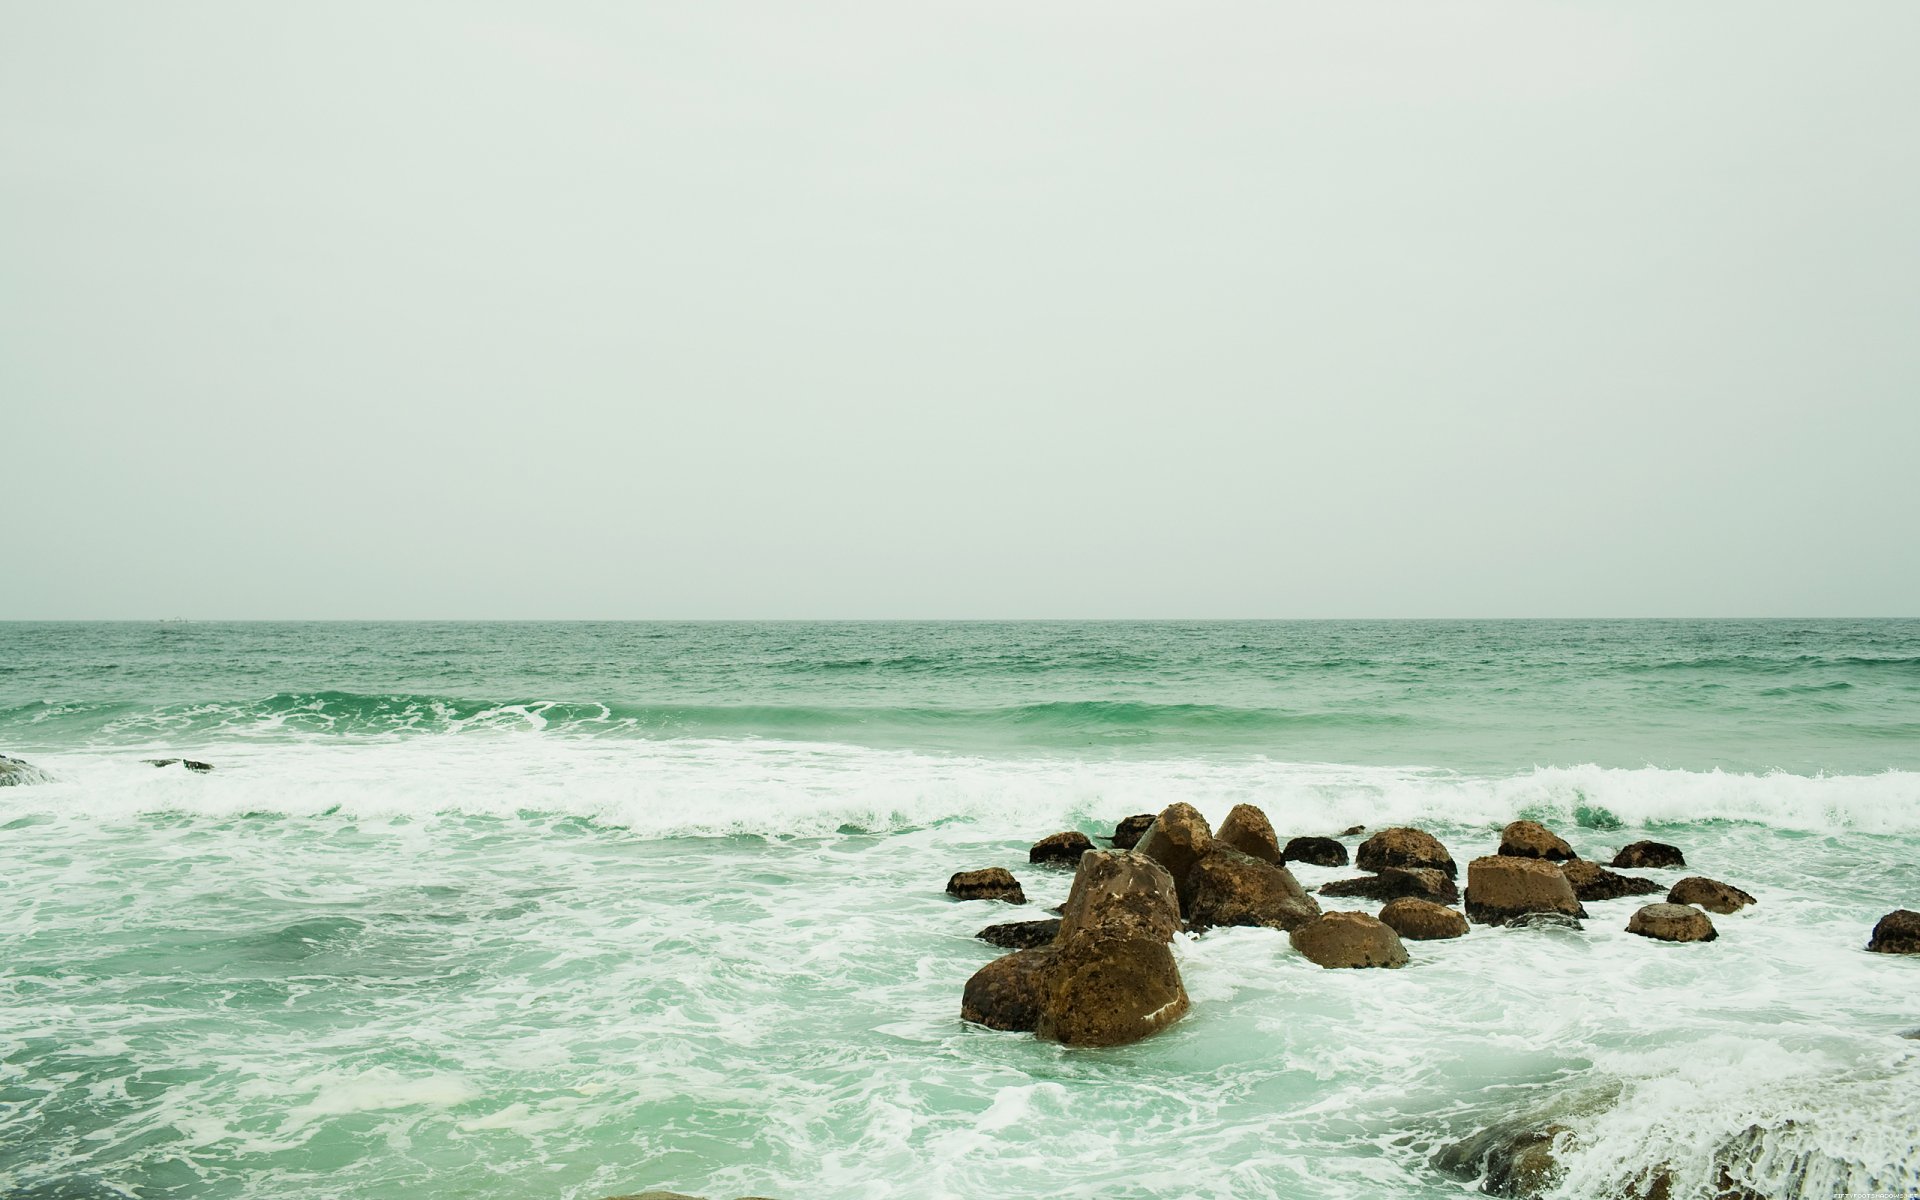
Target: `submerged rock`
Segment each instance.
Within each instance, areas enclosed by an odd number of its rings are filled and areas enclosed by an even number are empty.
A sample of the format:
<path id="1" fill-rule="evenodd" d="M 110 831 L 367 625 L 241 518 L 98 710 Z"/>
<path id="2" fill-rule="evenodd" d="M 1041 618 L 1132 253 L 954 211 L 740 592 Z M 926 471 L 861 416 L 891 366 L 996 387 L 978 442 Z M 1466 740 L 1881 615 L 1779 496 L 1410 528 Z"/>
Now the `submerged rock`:
<path id="1" fill-rule="evenodd" d="M 1426 900 L 1408 897 L 1394 900 L 1384 906 L 1379 915 L 1380 921 L 1391 928 L 1405 940 L 1442 940 L 1460 937 L 1470 931 L 1466 917 L 1454 909 Z"/>
<path id="2" fill-rule="evenodd" d="M 178 764 L 195 773 L 207 773 L 214 769 L 212 764 L 198 760 L 175 758 L 158 758 L 141 760 L 147 764 L 157 767 L 164 767 Z"/>
<path id="3" fill-rule="evenodd" d="M 1297 861 L 1319 866 L 1333 867 L 1344 866 L 1349 862 L 1349 855 L 1345 846 L 1334 838 L 1306 836 L 1292 838 L 1282 849 L 1282 862 Z"/>
<path id="4" fill-rule="evenodd" d="M 1654 894 L 1663 890 L 1662 885 L 1652 880 L 1618 874 L 1589 861 L 1577 859 L 1560 864 L 1561 871 L 1573 886 L 1578 899 L 1584 902 L 1616 899 L 1630 896 Z"/>
<path id="5" fill-rule="evenodd" d="M 1559 1181 L 1563 1169 L 1556 1159 L 1556 1146 L 1564 1147 L 1571 1132 L 1564 1125 L 1499 1125 L 1441 1149 L 1431 1161 L 1436 1168 L 1461 1180 L 1482 1179 L 1480 1191 L 1487 1195 L 1533 1200 L 1550 1192 Z"/>
<path id="6" fill-rule="evenodd" d="M 1522 913 L 1507 920 L 1504 927 L 1514 930 L 1548 930 L 1580 932 L 1584 931 L 1584 925 L 1579 918 L 1564 913 L 1538 911 Z"/>
<path id="7" fill-rule="evenodd" d="M 1644 840 L 1626 845 L 1615 855 L 1610 865 L 1616 867 L 1644 869 L 1682 868 L 1686 866 L 1683 854 L 1677 847 L 1656 841 Z"/>
<path id="8" fill-rule="evenodd" d="M 949 879 L 946 890 L 949 895 L 962 900 L 1001 900 L 1009 903 L 1024 904 L 1026 900 L 1022 886 L 1007 869 L 997 867 L 956 873 Z"/>
<path id="9" fill-rule="evenodd" d="M 993 960 L 977 970 L 964 986 L 961 1015 L 964 1020 L 1002 1031 L 1033 1032 L 1039 1023 L 1043 1000 L 1056 952 L 1055 946 L 1022 950 Z"/>
<path id="10" fill-rule="evenodd" d="M 1043 838 L 1029 849 L 1029 862 L 1036 864 L 1076 864 L 1082 855 L 1093 848 L 1093 843 L 1085 834 L 1077 831 L 1066 831 Z"/>
<path id="11" fill-rule="evenodd" d="M 1470 920 L 1483 924 L 1503 925 L 1520 915 L 1533 912 L 1556 912 L 1572 917 L 1583 917 L 1587 915 L 1577 898 L 1570 882 L 1554 864 L 1545 860 L 1495 855 L 1475 859 L 1470 863 L 1464 907 Z"/>
<path id="12" fill-rule="evenodd" d="M 1459 894 L 1455 881 L 1440 870 L 1432 868 L 1389 868 L 1371 875 L 1329 882 L 1319 889 L 1319 894 L 1335 897 L 1359 897 L 1383 902 L 1406 897 L 1422 899 L 1442 904 L 1458 902 Z"/>
<path id="13" fill-rule="evenodd" d="M 1366 830 L 1366 826 L 1362 825 L 1353 825 L 1342 831 L 1340 836 L 1345 837 L 1362 835 Z"/>
<path id="14" fill-rule="evenodd" d="M 1060 919 L 1003 923 L 987 926 L 974 935 L 978 939 L 993 945 L 1009 949 L 1028 949 L 1049 944 L 1055 939 L 1060 928 Z"/>
<path id="15" fill-rule="evenodd" d="M 1155 814 L 1140 814 L 1125 818 L 1118 823 L 1110 840 L 1113 848 L 1124 850 L 1134 849 L 1140 839 L 1152 825 L 1155 819 Z"/>
<path id="16" fill-rule="evenodd" d="M 1161 812 L 1136 846 L 1136 850 L 1160 863 L 1173 878 L 1183 914 L 1187 910 L 1192 899 L 1186 880 L 1194 864 L 1212 848 L 1213 836 L 1205 818 L 1193 807 L 1184 803 L 1174 803 Z"/>
<path id="17" fill-rule="evenodd" d="M 1388 867 L 1437 869 L 1452 879 L 1457 876 L 1457 867 L 1451 855 L 1436 838 L 1422 830 L 1408 827 L 1394 827 L 1375 833 L 1361 844 L 1354 859 L 1359 868 L 1366 871 L 1378 872 Z"/>
<path id="18" fill-rule="evenodd" d="M 1226 846 L 1268 863 L 1279 864 L 1282 859 L 1280 846 L 1270 822 L 1262 810 L 1250 804 L 1240 804 L 1233 808 L 1214 835 L 1215 844 Z"/>
<path id="19" fill-rule="evenodd" d="M 1692 876 L 1680 880 L 1667 894 L 1667 902 L 1673 904 L 1692 904 L 1718 914 L 1730 914 L 1757 902 L 1753 896 L 1733 886 L 1704 877 Z"/>
<path id="20" fill-rule="evenodd" d="M 1410 960 L 1398 934 L 1392 928 L 1370 915 L 1352 912 L 1337 911 L 1324 913 L 1316 920 L 1302 924 L 1290 932 L 1291 945 L 1312 961 L 1325 968 L 1401 967 Z"/>
<path id="21" fill-rule="evenodd" d="M 1920 912 L 1902 909 L 1890 912 L 1876 923 L 1866 949 L 1875 953 L 1898 954 L 1920 954 Z"/>
<path id="22" fill-rule="evenodd" d="M 1503 829 L 1497 854 L 1507 856 L 1535 858 L 1558 861 L 1577 859 L 1577 855 L 1566 841 L 1539 823 L 1528 820 L 1519 820 L 1509 824 Z"/>
<path id="23" fill-rule="evenodd" d="M 1633 914 L 1626 928 L 1626 932 L 1653 939 L 1674 942 L 1702 942 L 1716 940 L 1717 931 L 1705 913 L 1690 905 L 1667 903 L 1645 905 Z"/>
<path id="24" fill-rule="evenodd" d="M 1141 937 L 1167 942 L 1179 931 L 1181 921 L 1176 891 L 1170 875 L 1160 864 L 1137 851 L 1092 851 L 1082 857 L 1067 903 L 1062 906 L 1060 939 L 1088 929 L 1108 936 Z"/>
<path id="25" fill-rule="evenodd" d="M 1105 936 L 1090 930 L 1065 938 L 1044 952 L 1054 958 L 1045 972 L 1036 1035 L 1067 1045 L 1093 1047 L 1127 1044 L 1145 1038 L 1183 1017 L 1191 1006 L 1169 944 L 1152 938 Z"/>
<path id="26" fill-rule="evenodd" d="M 1188 913 L 1188 927 L 1196 933 L 1220 926 L 1260 926 L 1288 931 L 1321 915 L 1318 904 L 1306 894 L 1292 874 L 1283 867 L 1221 844 L 1194 864 L 1189 880 L 1192 899 Z"/>
<path id="27" fill-rule="evenodd" d="M 47 782 L 51 779 L 45 772 L 25 761 L 0 754 L 0 786 L 24 786 L 39 783 Z"/>

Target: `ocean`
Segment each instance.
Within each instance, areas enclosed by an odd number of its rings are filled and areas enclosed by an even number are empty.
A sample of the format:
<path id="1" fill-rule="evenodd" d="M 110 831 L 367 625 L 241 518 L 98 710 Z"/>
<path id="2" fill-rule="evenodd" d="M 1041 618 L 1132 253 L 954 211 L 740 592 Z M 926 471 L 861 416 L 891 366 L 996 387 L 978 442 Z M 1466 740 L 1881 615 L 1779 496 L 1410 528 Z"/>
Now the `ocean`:
<path id="1" fill-rule="evenodd" d="M 1475 1185 L 1435 1166 L 1445 1148 L 1488 1128 L 1554 1123 L 1568 1130 L 1555 1197 L 1713 1196 L 1734 1185 L 1772 1199 L 1920 1190 L 1920 958 L 1863 952 L 1878 917 L 1920 903 L 1920 620 L 1674 621 L 819 623 L 0 623 L 0 749 L 46 776 L 0 793 L 0 1193 L 19 1200 L 196 1197 L 592 1199 L 662 1187 L 709 1197 L 1456 1197 Z M 1707 944 L 1658 944 L 1623 932 L 1638 899 L 1589 902 L 1584 931 L 1477 927 L 1455 942 L 1411 942 L 1404 970 L 1323 971 L 1269 929 L 1227 928 L 1175 943 L 1193 1011 L 1164 1033 L 1127 1047 L 1080 1051 L 959 1021 L 961 986 L 998 952 L 971 935 L 1061 902 L 1071 875 L 1026 863 L 1027 845 L 1061 829 L 1105 836 L 1119 819 L 1181 800 L 1217 821 L 1236 803 L 1259 804 L 1285 837 L 1411 823 L 1439 835 L 1463 867 L 1521 816 L 1545 822 L 1593 860 L 1643 837 L 1677 844 L 1693 872 L 1735 883 L 1757 897 Z M 955 902 L 942 889 L 955 870 L 1011 867 L 1031 903 Z M 1294 864 L 1308 889 L 1355 872 Z"/>

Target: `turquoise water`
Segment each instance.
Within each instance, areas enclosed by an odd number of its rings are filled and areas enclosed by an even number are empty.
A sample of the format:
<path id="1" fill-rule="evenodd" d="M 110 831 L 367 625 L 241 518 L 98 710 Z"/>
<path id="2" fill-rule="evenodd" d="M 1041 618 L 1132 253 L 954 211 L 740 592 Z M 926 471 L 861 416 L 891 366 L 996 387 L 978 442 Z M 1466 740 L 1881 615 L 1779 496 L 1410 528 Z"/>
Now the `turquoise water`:
<path id="1" fill-rule="evenodd" d="M 1454 1196 L 1463 1186 L 1430 1165 L 1436 1148 L 1507 1117 L 1560 1120 L 1576 1131 L 1561 1196 L 1614 1196 L 1662 1166 L 1699 1195 L 1724 1167 L 1769 1197 L 1920 1188 L 1920 1041 L 1920 963 L 1860 951 L 1875 918 L 1920 898 L 1920 621 L 1086 624 L 0 624 L 0 751 L 30 760 L 54 781 L 0 790 L 0 1193 L 33 1197 L 596 1197 L 660 1186 L 716 1196 Z M 1077 1053 L 958 1022 L 960 985 L 995 952 L 969 935 L 1020 910 L 947 901 L 940 887 L 960 867 L 1014 866 L 1039 907 L 1064 898 L 1068 876 L 1024 865 L 1028 842 L 1069 826 L 1093 833 L 1176 799 L 1218 818 L 1235 802 L 1262 804 L 1283 835 L 1417 821 L 1472 858 L 1516 815 L 1549 820 L 1590 858 L 1645 835 L 1683 845 L 1693 871 L 1736 882 L 1760 898 L 1706 946 L 1660 946 L 1623 934 L 1633 900 L 1597 903 L 1582 934 L 1477 929 L 1456 943 L 1415 943 L 1400 972 L 1321 972 L 1266 930 L 1224 930 L 1177 946 L 1195 1011 L 1162 1037 L 1120 1050 Z M 204 776 L 139 760 L 181 754 L 215 763 Z M 1296 867 L 1309 887 L 1350 872 Z"/>

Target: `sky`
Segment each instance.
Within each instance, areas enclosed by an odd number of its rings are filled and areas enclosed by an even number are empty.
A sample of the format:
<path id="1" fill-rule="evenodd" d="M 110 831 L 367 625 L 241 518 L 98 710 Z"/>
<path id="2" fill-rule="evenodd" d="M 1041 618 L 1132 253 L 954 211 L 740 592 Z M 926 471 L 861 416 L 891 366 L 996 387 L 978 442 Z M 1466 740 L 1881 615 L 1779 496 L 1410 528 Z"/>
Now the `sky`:
<path id="1" fill-rule="evenodd" d="M 1699 2 L 876 2 L 147 4 L 0 2 L 0 618 L 820 618 L 1920 615 L 1920 4 Z"/>

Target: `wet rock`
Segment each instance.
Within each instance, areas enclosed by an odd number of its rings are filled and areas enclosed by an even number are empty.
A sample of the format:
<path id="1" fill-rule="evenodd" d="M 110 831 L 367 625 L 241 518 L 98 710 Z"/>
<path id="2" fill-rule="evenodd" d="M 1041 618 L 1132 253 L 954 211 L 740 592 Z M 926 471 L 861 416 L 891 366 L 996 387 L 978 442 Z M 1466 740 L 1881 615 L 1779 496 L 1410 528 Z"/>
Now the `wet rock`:
<path id="1" fill-rule="evenodd" d="M 1188 914 L 1188 927 L 1195 932 L 1223 926 L 1260 926 L 1288 931 L 1321 915 L 1319 907 L 1284 867 L 1219 844 L 1197 862 L 1190 871 L 1190 890 L 1193 897 Z"/>
<path id="2" fill-rule="evenodd" d="M 175 758 L 159 758 L 142 760 L 145 764 L 161 767 L 176 765 L 181 765 L 187 770 L 197 773 L 207 773 L 214 769 L 212 764 L 198 760 Z"/>
<path id="3" fill-rule="evenodd" d="M 1321 895 L 1336 897 L 1359 897 L 1383 902 L 1406 897 L 1422 899 L 1442 904 L 1458 902 L 1459 894 L 1455 881 L 1440 870 L 1431 868 L 1386 868 L 1373 875 L 1329 882 L 1318 889 Z"/>
<path id="4" fill-rule="evenodd" d="M 1337 911 L 1324 913 L 1316 920 L 1302 924 L 1289 933 L 1291 944 L 1306 957 L 1325 968 L 1401 967 L 1410 960 L 1398 934 L 1392 928 L 1370 915 L 1352 912 Z"/>
<path id="5" fill-rule="evenodd" d="M 1107 936 L 1142 937 L 1167 943 L 1180 928 L 1181 919 L 1175 886 L 1168 872 L 1157 862 L 1136 851 L 1096 850 L 1082 856 L 1067 902 L 1062 908 L 1060 939 L 1082 931 L 1097 931 Z"/>
<path id="6" fill-rule="evenodd" d="M 1155 814 L 1140 814 L 1125 818 L 1118 823 L 1110 840 L 1113 848 L 1124 850 L 1134 849 L 1141 838 L 1154 822 Z"/>
<path id="7" fill-rule="evenodd" d="M 1495 855 L 1475 859 L 1469 864 L 1465 904 L 1466 915 L 1476 923 L 1503 926 L 1515 917 L 1532 912 L 1557 912 L 1573 917 L 1587 916 L 1577 898 L 1571 884 L 1558 867 L 1545 860 Z"/>
<path id="8" fill-rule="evenodd" d="M 1048 836 L 1033 845 L 1029 851 L 1029 862 L 1035 864 L 1076 864 L 1083 853 L 1093 849 L 1093 843 L 1085 834 L 1077 831 L 1067 831 Z"/>
<path id="9" fill-rule="evenodd" d="M 1644 840 L 1625 845 L 1613 858 L 1610 866 L 1637 869 L 1685 868 L 1686 864 L 1682 853 L 1677 847 L 1656 841 Z"/>
<path id="10" fill-rule="evenodd" d="M 1016 950 L 1033 948 L 1050 944 L 1054 941 L 1062 923 L 1055 919 L 1004 923 L 988 926 L 974 935 L 978 939 L 999 947 Z"/>
<path id="11" fill-rule="evenodd" d="M 1692 904 L 1718 914 L 1730 914 L 1757 902 L 1753 896 L 1733 886 L 1704 877 L 1692 876 L 1680 880 L 1667 894 L 1667 902 L 1673 904 Z"/>
<path id="12" fill-rule="evenodd" d="M 1411 940 L 1439 940 L 1456 938 L 1469 932 L 1469 924 L 1464 916 L 1452 908 L 1425 900 L 1408 897 L 1395 900 L 1385 905 L 1379 915 L 1380 921 L 1394 930 L 1401 938 Z"/>
<path id="13" fill-rule="evenodd" d="M 1396 827 L 1380 831 L 1363 842 L 1357 850 L 1355 861 L 1359 868 L 1366 871 L 1378 872 L 1388 867 L 1438 869 L 1452 879 L 1457 876 L 1457 867 L 1451 855 L 1436 838 L 1422 830 L 1406 827 Z"/>
<path id="14" fill-rule="evenodd" d="M 1434 1167 L 1461 1180 L 1482 1179 L 1480 1191 L 1487 1195 L 1533 1200 L 1550 1192 L 1559 1181 L 1563 1170 L 1556 1158 L 1555 1145 L 1564 1146 L 1570 1130 L 1559 1124 L 1540 1125 L 1499 1125 L 1444 1148 L 1432 1158 Z"/>
<path id="15" fill-rule="evenodd" d="M 1507 929 L 1522 930 L 1544 930 L 1584 932 L 1584 924 L 1577 918 L 1563 913 L 1553 912 L 1527 912 L 1510 918 L 1505 924 Z"/>
<path id="16" fill-rule="evenodd" d="M 1165 867 L 1174 880 L 1183 913 L 1187 911 L 1192 899 L 1186 881 L 1193 865 L 1212 848 L 1213 836 L 1205 818 L 1193 807 L 1184 803 L 1175 803 L 1161 812 L 1136 846 L 1136 850 L 1152 858 Z"/>
<path id="17" fill-rule="evenodd" d="M 1001 900 L 1009 903 L 1023 904 L 1027 901 L 1022 887 L 1009 871 L 998 867 L 956 873 L 949 879 L 946 890 L 949 895 L 962 900 Z"/>
<path id="18" fill-rule="evenodd" d="M 1577 859 L 1559 864 L 1562 872 L 1573 886 L 1578 899 L 1584 902 L 1610 900 L 1631 896 L 1655 894 L 1663 890 L 1662 885 L 1652 880 L 1618 874 L 1589 861 Z"/>
<path id="19" fill-rule="evenodd" d="M 50 781 L 45 772 L 25 761 L 0 754 L 0 786 L 23 786 Z"/>
<path id="20" fill-rule="evenodd" d="M 1902 909 L 1893 911 L 1880 919 L 1875 926 L 1866 949 L 1876 953 L 1899 954 L 1920 954 L 1920 912 Z"/>
<path id="21" fill-rule="evenodd" d="M 1503 829 L 1497 854 L 1501 855 L 1563 861 L 1579 858 L 1568 843 L 1541 824 L 1528 820 L 1519 820 L 1509 824 Z"/>
<path id="22" fill-rule="evenodd" d="M 1633 914 L 1626 928 L 1627 932 L 1654 939 L 1672 942 L 1702 942 L 1715 940 L 1718 935 L 1710 919 L 1698 909 L 1689 905 L 1669 903 L 1657 903 L 1644 906 Z"/>
<path id="23" fill-rule="evenodd" d="M 1334 838 L 1308 836 L 1292 838 L 1282 849 L 1282 861 L 1297 861 L 1319 866 L 1334 867 L 1347 865 L 1350 856 L 1345 846 Z"/>
<path id="24" fill-rule="evenodd" d="M 1215 843 L 1224 845 L 1253 857 L 1276 865 L 1281 862 L 1281 850 L 1275 833 L 1267 817 L 1260 808 L 1248 804 L 1240 804 L 1233 808 L 1214 835 Z"/>
<path id="25" fill-rule="evenodd" d="M 1357 836 L 1366 832 L 1366 827 L 1363 825 L 1354 825 L 1342 831 L 1340 836 L 1345 837 Z"/>
<path id="26" fill-rule="evenodd" d="M 1063 939 L 1049 950 L 1024 952 L 1051 954 L 1055 959 L 1046 973 L 1036 1035 L 1071 1046 L 1093 1047 L 1127 1044 L 1151 1035 L 1183 1017 L 1191 1006 L 1169 944 L 1150 938 L 1105 936 L 1092 930 Z"/>
<path id="27" fill-rule="evenodd" d="M 1032 1032 L 1037 1028 L 1057 948 L 1049 946 L 1018 951 L 993 960 L 977 970 L 964 987 L 961 1012 L 964 1020 L 1002 1031 Z"/>

